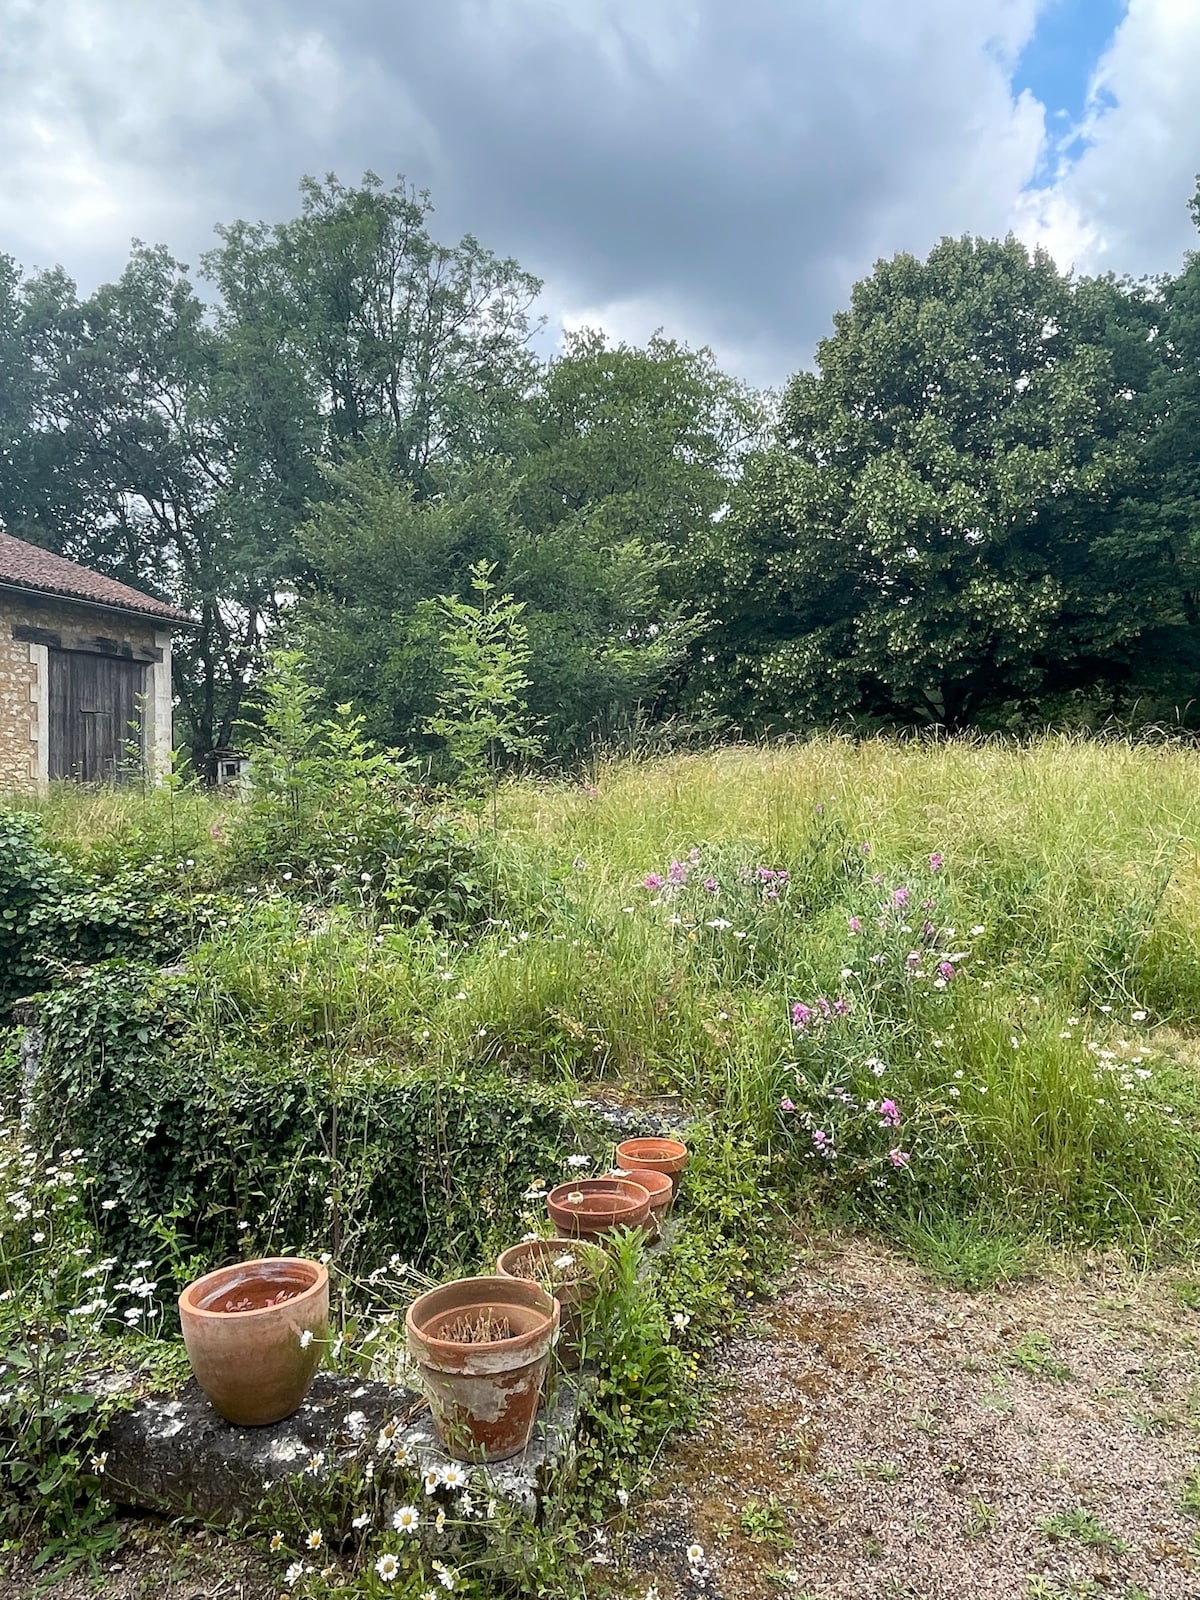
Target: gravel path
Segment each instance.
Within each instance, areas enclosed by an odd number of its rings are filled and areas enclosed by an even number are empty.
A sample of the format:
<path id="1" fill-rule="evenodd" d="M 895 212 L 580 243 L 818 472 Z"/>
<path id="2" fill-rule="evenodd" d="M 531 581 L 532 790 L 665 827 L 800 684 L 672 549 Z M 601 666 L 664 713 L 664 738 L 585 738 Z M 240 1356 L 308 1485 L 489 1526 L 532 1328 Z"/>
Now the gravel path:
<path id="1" fill-rule="evenodd" d="M 629 1594 L 737 1600 L 786 1595 L 792 1600 L 1084 1600 L 1196 1600 L 1200 1595 L 1200 1474 L 1193 1481 L 1191 1511 L 1180 1501 L 1200 1463 L 1200 1311 L 1182 1304 L 1178 1282 L 1097 1262 L 1083 1277 L 973 1296 L 930 1283 L 913 1265 L 875 1245 L 854 1239 L 812 1254 L 757 1327 L 725 1348 L 717 1365 L 724 1389 L 705 1427 L 658 1464 L 659 1498 L 641 1513 L 624 1555 Z M 704 1565 L 693 1573 L 683 1553 L 693 1540 L 704 1548 Z"/>

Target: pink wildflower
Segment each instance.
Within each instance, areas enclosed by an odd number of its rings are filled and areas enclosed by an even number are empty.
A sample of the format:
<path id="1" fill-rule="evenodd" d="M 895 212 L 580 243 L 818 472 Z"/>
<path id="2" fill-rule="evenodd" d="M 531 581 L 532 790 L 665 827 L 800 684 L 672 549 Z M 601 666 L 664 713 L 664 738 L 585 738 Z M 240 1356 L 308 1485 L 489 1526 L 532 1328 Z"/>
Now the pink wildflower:
<path id="1" fill-rule="evenodd" d="M 909 889 L 902 886 L 893 890 L 890 899 L 891 906 L 896 909 L 902 909 L 907 906 L 911 897 L 911 893 Z"/>
<path id="2" fill-rule="evenodd" d="M 857 916 L 851 916 L 848 920 L 848 931 L 852 934 L 860 934 L 863 925 Z"/>
<path id="3" fill-rule="evenodd" d="M 863 841 L 860 847 L 861 854 L 868 857 L 871 853 L 872 847 L 868 841 Z"/>
<path id="4" fill-rule="evenodd" d="M 792 1019 L 793 1027 L 800 1030 L 807 1029 L 814 1019 L 815 1015 L 814 1011 L 806 1005 L 801 1003 L 795 1003 L 792 1008 Z"/>
<path id="5" fill-rule="evenodd" d="M 693 865 L 698 864 L 701 859 L 701 850 L 697 847 L 692 847 L 688 853 L 687 859 L 689 863 Z"/>
<path id="6" fill-rule="evenodd" d="M 664 880 L 662 876 L 656 873 L 651 873 L 646 876 L 643 881 L 645 888 L 649 890 L 657 890 L 662 888 L 664 884 Z"/>
<path id="7" fill-rule="evenodd" d="M 948 961 L 943 961 L 938 966 L 937 970 L 940 977 L 948 982 L 955 977 L 955 969 L 952 963 Z"/>
<path id="8" fill-rule="evenodd" d="M 680 885 L 687 881 L 688 872 L 685 864 L 677 860 L 672 860 L 668 869 L 668 881 L 674 885 Z"/>
<path id="9" fill-rule="evenodd" d="M 944 863 L 944 859 L 940 852 L 936 852 L 931 853 L 928 859 L 929 868 L 930 872 L 937 872 L 941 870 Z"/>
<path id="10" fill-rule="evenodd" d="M 844 1016 L 849 1014 L 851 1010 L 851 1002 L 843 998 L 840 998 L 833 1002 L 832 1011 L 835 1016 Z"/>
<path id="11" fill-rule="evenodd" d="M 828 1142 L 828 1135 L 822 1130 L 814 1130 L 812 1137 L 812 1142 L 819 1152 L 824 1150 Z"/>
<path id="12" fill-rule="evenodd" d="M 779 1110 L 786 1112 L 792 1112 L 796 1109 L 795 1105 L 791 1099 L 785 1096 L 781 1100 L 779 1104 Z"/>
<path id="13" fill-rule="evenodd" d="M 710 894 L 716 894 L 719 890 L 719 886 L 718 882 L 715 878 L 710 876 L 704 880 L 703 886 L 706 892 Z"/>
<path id="14" fill-rule="evenodd" d="M 898 1148 L 893 1148 L 888 1152 L 889 1158 L 894 1168 L 898 1170 L 905 1168 L 909 1165 L 911 1158 L 910 1153 L 903 1151 Z"/>
<path id="15" fill-rule="evenodd" d="M 921 962 L 922 956 L 920 951 L 911 951 L 906 958 L 906 966 L 910 969 L 919 967 Z"/>
<path id="16" fill-rule="evenodd" d="M 890 1099 L 885 1099 L 880 1102 L 878 1109 L 881 1117 L 880 1127 L 898 1127 L 900 1123 L 900 1116 L 898 1108 L 894 1100 Z"/>

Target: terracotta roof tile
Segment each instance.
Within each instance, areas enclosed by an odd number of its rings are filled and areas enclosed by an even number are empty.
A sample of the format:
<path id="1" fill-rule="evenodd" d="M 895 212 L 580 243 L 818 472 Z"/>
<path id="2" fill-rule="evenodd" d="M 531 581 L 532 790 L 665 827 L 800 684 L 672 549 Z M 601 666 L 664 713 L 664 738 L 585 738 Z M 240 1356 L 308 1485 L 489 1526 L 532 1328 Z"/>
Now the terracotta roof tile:
<path id="1" fill-rule="evenodd" d="M 192 621 L 186 613 L 126 585 L 39 547 L 16 538 L 0 530 L 0 587 L 11 586 L 44 594 L 50 594 L 179 623 Z"/>

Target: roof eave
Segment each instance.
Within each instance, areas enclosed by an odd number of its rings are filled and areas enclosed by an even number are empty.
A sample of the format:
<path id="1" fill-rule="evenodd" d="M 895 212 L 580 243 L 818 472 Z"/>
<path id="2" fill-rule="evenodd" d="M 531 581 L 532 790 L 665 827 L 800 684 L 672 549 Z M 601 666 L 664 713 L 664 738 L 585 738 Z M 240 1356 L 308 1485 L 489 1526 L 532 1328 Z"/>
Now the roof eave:
<path id="1" fill-rule="evenodd" d="M 127 616 L 138 616 L 149 622 L 158 623 L 168 627 L 197 629 L 202 625 L 195 619 L 182 614 L 176 615 L 141 609 L 135 606 L 94 600 L 33 584 L 0 577 L 0 590 Z"/>

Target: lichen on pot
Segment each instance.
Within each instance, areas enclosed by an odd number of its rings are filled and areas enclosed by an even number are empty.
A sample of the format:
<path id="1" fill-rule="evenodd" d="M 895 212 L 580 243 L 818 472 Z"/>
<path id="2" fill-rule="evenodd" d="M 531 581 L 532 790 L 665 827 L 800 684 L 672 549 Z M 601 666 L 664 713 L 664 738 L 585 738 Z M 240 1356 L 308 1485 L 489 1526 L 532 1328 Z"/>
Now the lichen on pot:
<path id="1" fill-rule="evenodd" d="M 501 1275 L 465 1279 L 430 1290 L 416 1299 L 406 1315 L 406 1337 L 410 1353 L 419 1368 L 440 1441 L 451 1457 L 465 1461 L 503 1460 L 524 1450 L 536 1420 L 549 1356 L 559 1332 L 560 1312 L 557 1300 L 533 1280 Z"/>

